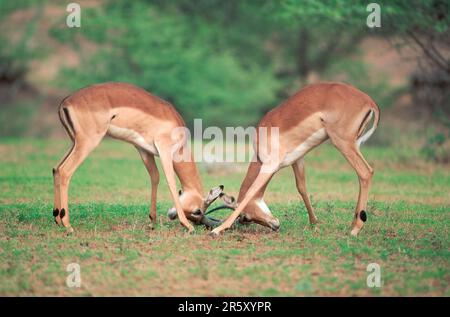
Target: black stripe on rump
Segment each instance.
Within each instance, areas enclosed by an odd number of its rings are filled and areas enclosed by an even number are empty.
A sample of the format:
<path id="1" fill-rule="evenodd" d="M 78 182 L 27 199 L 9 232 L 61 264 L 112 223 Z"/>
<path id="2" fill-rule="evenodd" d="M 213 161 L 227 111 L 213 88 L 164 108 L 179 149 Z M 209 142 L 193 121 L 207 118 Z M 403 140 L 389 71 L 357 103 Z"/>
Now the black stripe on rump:
<path id="1" fill-rule="evenodd" d="M 62 108 L 70 126 L 72 132 L 75 133 L 75 131 L 73 123 L 71 117 L 70 117 L 68 109 L 64 107 L 65 108 Z"/>
<path id="2" fill-rule="evenodd" d="M 362 132 L 364 125 L 365 127 L 366 120 L 367 120 L 369 116 L 372 111 L 372 109 L 370 109 L 365 116 L 360 125 L 358 131 L 358 138 L 362 135 L 363 131 Z"/>

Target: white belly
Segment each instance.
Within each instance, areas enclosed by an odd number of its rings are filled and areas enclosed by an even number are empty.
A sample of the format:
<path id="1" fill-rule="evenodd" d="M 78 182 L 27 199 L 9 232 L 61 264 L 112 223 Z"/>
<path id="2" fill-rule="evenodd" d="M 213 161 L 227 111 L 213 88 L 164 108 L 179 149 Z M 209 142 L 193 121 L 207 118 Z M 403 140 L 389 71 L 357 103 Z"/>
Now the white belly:
<path id="1" fill-rule="evenodd" d="M 107 132 L 111 137 L 125 141 L 137 146 L 155 155 L 158 155 L 158 151 L 153 141 L 149 142 L 140 134 L 134 130 L 115 126 L 111 124 Z"/>
<path id="2" fill-rule="evenodd" d="M 282 167 L 288 166 L 299 160 L 301 158 L 310 150 L 322 142 L 327 138 L 327 134 L 325 128 L 321 128 L 308 137 L 304 142 L 299 145 L 293 150 L 285 155 L 282 161 L 281 166 Z"/>

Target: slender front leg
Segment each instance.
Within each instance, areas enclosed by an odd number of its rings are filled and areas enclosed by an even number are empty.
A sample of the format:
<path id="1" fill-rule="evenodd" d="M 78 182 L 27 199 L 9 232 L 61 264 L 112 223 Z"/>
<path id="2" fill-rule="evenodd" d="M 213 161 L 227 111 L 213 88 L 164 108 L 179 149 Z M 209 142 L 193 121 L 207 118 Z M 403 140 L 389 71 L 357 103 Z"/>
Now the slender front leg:
<path id="1" fill-rule="evenodd" d="M 304 162 L 303 158 L 296 162 L 292 165 L 294 172 L 296 182 L 296 186 L 303 200 L 307 210 L 310 224 L 316 224 L 317 222 L 317 218 L 314 213 L 306 188 L 305 172 L 304 167 Z"/>
<path id="2" fill-rule="evenodd" d="M 262 187 L 270 180 L 274 173 L 275 172 L 267 172 L 265 173 L 260 171 L 258 175 L 253 183 L 250 187 L 243 199 L 238 205 L 238 206 L 233 212 L 226 220 L 223 224 L 211 231 L 211 235 L 218 236 L 222 231 L 227 229 L 231 227 L 231 226 L 250 201 L 251 201 Z"/>
<path id="3" fill-rule="evenodd" d="M 194 229 L 187 219 L 180 202 L 176 187 L 176 182 L 175 173 L 173 165 L 172 150 L 172 144 L 164 140 L 159 142 L 156 144 L 159 154 L 161 160 L 161 164 L 163 168 L 169 188 L 170 192 L 176 208 L 178 217 L 182 225 L 187 228 L 189 233 L 193 232 Z"/>
<path id="4" fill-rule="evenodd" d="M 137 148 L 147 170 L 150 176 L 151 180 L 151 204 L 149 216 L 150 220 L 150 226 L 153 227 L 156 223 L 157 209 L 156 211 L 157 195 L 157 191 L 159 183 L 160 178 L 159 177 L 159 173 L 155 162 L 154 155 L 143 150 L 139 148 Z"/>

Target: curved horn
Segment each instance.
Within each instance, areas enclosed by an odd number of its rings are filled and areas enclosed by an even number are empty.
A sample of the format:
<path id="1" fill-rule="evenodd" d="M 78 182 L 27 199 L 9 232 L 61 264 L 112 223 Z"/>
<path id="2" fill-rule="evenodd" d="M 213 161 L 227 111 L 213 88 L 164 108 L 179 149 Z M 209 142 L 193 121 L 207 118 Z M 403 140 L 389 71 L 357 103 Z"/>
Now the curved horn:
<path id="1" fill-rule="evenodd" d="M 209 210 L 204 214 L 207 215 L 216 211 L 224 209 L 229 209 L 234 210 L 235 208 L 224 204 L 222 205 Z"/>
<path id="2" fill-rule="evenodd" d="M 201 223 L 210 228 L 214 228 L 218 226 L 223 222 L 219 220 L 211 217 L 204 216 L 201 221 Z"/>
<path id="3" fill-rule="evenodd" d="M 224 186 L 222 185 L 216 187 L 211 189 L 205 198 L 203 204 L 203 211 L 207 211 L 206 210 L 218 197 L 220 197 L 223 192 Z"/>

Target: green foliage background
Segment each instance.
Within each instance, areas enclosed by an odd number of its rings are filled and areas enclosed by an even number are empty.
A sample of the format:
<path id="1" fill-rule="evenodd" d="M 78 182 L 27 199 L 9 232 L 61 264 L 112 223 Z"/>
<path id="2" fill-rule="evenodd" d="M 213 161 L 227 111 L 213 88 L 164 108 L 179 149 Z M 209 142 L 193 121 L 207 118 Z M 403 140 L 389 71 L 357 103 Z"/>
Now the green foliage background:
<path id="1" fill-rule="evenodd" d="M 72 91 L 93 83 L 109 81 L 123 81 L 133 83 L 173 103 L 184 117 L 189 126 L 195 118 L 202 118 L 206 125 L 233 126 L 255 124 L 265 112 L 307 83 L 310 74 L 319 74 L 322 80 L 332 80 L 343 74 L 346 81 L 369 93 L 381 107 L 391 106 L 398 94 L 398 87 L 390 87 L 381 75 L 373 79 L 371 66 L 365 64 L 357 48 L 363 39 L 369 36 L 406 37 L 410 34 L 430 34 L 438 39 L 448 33 L 450 22 L 448 1 L 439 0 L 414 0 L 378 1 L 382 9 L 382 28 L 367 28 L 367 1 L 324 0 L 320 1 L 276 0 L 231 1 L 209 0 L 138 0 L 132 1 L 104 0 L 95 2 L 78 1 L 81 7 L 81 28 L 67 28 L 65 21 L 68 13 L 64 13 L 45 30 L 53 40 L 76 51 L 80 59 L 79 65 L 59 69 L 51 85 L 56 89 Z M 65 10 L 66 4 L 50 0 L 42 1 L 26 0 L 12 1 L 0 0 L 2 29 L 0 40 L 5 44 L 0 47 L 0 80 L 25 81 L 31 63 L 36 62 L 52 53 L 45 43 L 39 41 L 38 25 L 44 18 L 43 9 L 50 6 Z M 7 22 L 10 15 L 24 9 L 33 9 L 33 17 L 23 20 L 24 28 Z M 17 127 L 4 132 L 15 135 Z"/>
<path id="2" fill-rule="evenodd" d="M 142 87 L 174 103 L 188 120 L 201 115 L 211 124 L 221 125 L 228 124 L 247 124 L 255 118 L 248 109 L 256 110 L 275 101 L 275 92 L 280 86 L 279 81 L 275 78 L 270 64 L 265 67 L 256 62 L 243 63 L 237 58 L 233 48 L 220 47 L 220 32 L 203 19 L 189 17 L 177 11 L 168 13 L 162 8 L 139 1 L 135 2 L 112 2 L 106 6 L 86 11 L 82 28 L 70 34 L 64 30 L 54 31 L 55 36 L 64 41 L 75 41 L 78 31 L 88 40 L 103 46 L 93 54 L 83 57 L 83 67 L 65 70 L 61 75 L 72 90 L 83 85 L 111 80 L 130 82 Z"/>

